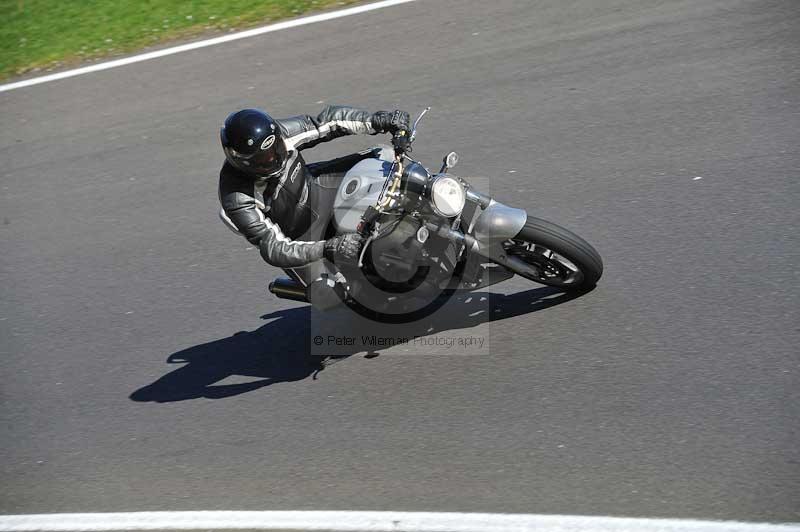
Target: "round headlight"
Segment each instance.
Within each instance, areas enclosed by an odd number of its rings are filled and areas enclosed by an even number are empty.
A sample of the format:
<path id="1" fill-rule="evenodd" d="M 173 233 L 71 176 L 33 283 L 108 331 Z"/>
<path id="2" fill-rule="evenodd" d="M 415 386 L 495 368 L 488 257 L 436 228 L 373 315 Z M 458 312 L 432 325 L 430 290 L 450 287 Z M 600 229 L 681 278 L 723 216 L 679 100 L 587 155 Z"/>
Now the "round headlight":
<path id="1" fill-rule="evenodd" d="M 463 186 L 454 178 L 447 176 L 441 176 L 436 178 L 431 187 L 431 201 L 436 211 L 441 215 L 447 217 L 454 217 L 460 214 L 464 207 L 466 196 Z"/>

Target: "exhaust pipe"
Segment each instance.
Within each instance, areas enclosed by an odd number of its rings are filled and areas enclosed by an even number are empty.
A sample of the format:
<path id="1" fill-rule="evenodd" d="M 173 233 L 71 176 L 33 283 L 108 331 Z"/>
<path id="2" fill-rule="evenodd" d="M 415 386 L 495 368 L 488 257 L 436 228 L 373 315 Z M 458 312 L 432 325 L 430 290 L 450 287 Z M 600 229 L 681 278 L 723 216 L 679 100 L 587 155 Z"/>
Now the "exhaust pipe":
<path id="1" fill-rule="evenodd" d="M 269 291 L 276 296 L 280 298 L 304 302 L 308 302 L 306 295 L 305 287 L 293 280 L 288 278 L 275 278 L 269 285 Z"/>

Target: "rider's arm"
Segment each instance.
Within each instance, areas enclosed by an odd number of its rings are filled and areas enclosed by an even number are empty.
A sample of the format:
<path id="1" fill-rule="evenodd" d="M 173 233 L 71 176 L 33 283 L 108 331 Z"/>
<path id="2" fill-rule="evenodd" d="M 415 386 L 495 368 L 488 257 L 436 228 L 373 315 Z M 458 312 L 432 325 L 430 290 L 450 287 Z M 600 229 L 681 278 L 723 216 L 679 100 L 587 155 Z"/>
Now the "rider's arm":
<path id="1" fill-rule="evenodd" d="M 224 213 L 241 234 L 251 243 L 259 246 L 261 255 L 265 261 L 274 266 L 284 268 L 301 266 L 323 258 L 324 241 L 302 241 L 292 240 L 285 236 L 277 223 L 265 216 L 256 202 L 255 187 L 252 181 L 240 177 L 225 164 L 220 175 L 219 194 Z"/>
<path id="2" fill-rule="evenodd" d="M 356 134 L 374 134 L 382 132 L 373 126 L 373 120 L 374 114 L 365 110 L 347 106 L 326 106 L 316 118 L 307 115 L 303 115 L 279 120 L 280 125 L 284 128 L 285 140 L 288 149 L 305 149 L 341 136 Z"/>

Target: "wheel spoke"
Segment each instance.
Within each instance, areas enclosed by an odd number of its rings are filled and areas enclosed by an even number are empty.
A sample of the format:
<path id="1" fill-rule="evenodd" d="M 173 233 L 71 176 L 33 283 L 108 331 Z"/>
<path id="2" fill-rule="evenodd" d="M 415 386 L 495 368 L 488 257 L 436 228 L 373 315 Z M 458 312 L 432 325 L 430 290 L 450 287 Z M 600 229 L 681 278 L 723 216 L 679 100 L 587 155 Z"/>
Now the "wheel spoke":
<path id="1" fill-rule="evenodd" d="M 509 240 L 505 246 L 507 255 L 519 262 L 519 273 L 524 277 L 550 285 L 561 286 L 571 285 L 580 282 L 582 275 L 579 269 L 568 259 L 543 246 L 530 242 L 515 240 Z"/>

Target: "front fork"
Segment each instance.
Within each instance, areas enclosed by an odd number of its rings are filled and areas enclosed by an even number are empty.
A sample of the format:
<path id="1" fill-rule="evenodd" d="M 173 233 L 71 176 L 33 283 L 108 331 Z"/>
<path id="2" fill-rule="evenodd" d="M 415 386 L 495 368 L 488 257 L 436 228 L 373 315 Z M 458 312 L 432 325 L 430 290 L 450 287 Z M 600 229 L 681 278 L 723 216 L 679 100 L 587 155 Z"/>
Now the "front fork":
<path id="1" fill-rule="evenodd" d="M 498 283 L 511 277 L 521 268 L 525 269 L 518 259 L 507 256 L 503 243 L 516 237 L 524 226 L 527 220 L 526 210 L 510 207 L 498 202 L 490 197 L 472 189 L 467 189 L 467 199 L 472 206 L 471 212 L 465 212 L 462 218 L 462 227 L 466 226 L 463 231 L 430 223 L 426 224 L 427 228 L 441 236 L 462 244 L 462 259 L 464 263 L 459 288 L 474 289 Z M 484 266 L 487 261 L 505 267 L 497 268 Z"/>

